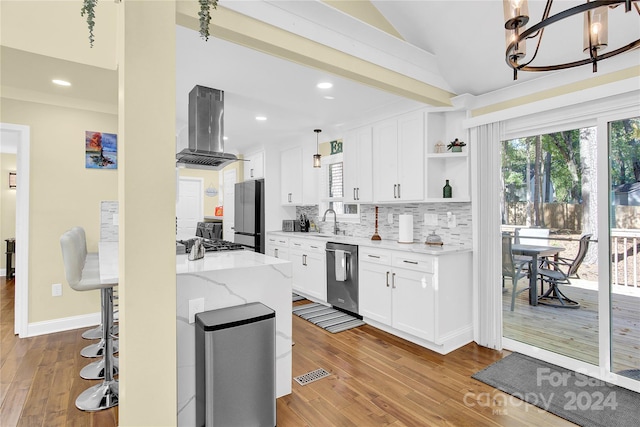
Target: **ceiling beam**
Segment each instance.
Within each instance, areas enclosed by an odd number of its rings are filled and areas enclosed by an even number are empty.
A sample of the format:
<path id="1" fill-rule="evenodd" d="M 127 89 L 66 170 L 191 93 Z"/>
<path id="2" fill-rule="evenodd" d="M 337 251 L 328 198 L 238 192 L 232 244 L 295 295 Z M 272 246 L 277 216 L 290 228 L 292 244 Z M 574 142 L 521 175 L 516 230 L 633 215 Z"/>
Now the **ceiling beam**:
<path id="1" fill-rule="evenodd" d="M 451 106 L 452 93 L 368 61 L 353 56 L 333 48 L 223 7 L 219 5 L 216 10 L 212 10 L 212 18 L 210 28 L 211 35 L 253 49 L 303 65 L 334 74 L 397 95 L 436 107 L 446 107 Z M 199 9 L 197 2 L 177 2 L 176 24 L 199 31 L 198 13 Z"/>

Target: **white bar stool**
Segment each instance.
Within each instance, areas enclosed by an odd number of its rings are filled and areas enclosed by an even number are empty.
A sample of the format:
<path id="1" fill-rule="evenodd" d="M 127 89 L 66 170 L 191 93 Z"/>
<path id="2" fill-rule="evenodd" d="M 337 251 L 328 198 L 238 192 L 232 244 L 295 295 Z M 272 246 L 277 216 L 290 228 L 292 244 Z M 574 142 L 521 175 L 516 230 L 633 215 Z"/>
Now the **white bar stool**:
<path id="1" fill-rule="evenodd" d="M 118 405 L 119 388 L 118 381 L 113 378 L 115 368 L 113 358 L 113 338 L 110 332 L 113 321 L 113 288 L 118 283 L 101 283 L 97 258 L 87 254 L 84 232 L 79 226 L 62 234 L 60 240 L 66 277 L 71 288 L 78 291 L 100 290 L 103 303 L 101 313 L 103 328 L 103 339 L 105 343 L 105 349 L 102 360 L 103 364 L 102 369 L 104 378 L 102 383 L 89 388 L 78 396 L 75 403 L 77 408 L 86 411 L 97 411 Z"/>

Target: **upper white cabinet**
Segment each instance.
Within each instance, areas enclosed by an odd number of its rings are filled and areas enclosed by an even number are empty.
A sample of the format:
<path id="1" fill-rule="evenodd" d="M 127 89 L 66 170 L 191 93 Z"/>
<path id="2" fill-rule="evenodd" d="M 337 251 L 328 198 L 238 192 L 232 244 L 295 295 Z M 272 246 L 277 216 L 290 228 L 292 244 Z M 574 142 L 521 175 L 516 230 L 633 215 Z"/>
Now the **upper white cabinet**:
<path id="1" fill-rule="evenodd" d="M 246 160 L 243 164 L 244 168 L 244 181 L 254 179 L 264 178 L 264 151 L 261 151 L 247 155 L 243 158 Z"/>
<path id="2" fill-rule="evenodd" d="M 378 123 L 373 128 L 373 166 L 376 173 L 373 174 L 374 194 L 375 201 L 382 202 L 397 202 L 422 201 L 424 197 L 424 116 L 422 110 Z"/>
<path id="3" fill-rule="evenodd" d="M 302 205 L 302 147 L 297 147 L 291 149 L 285 150 L 281 152 L 281 163 L 280 167 L 281 175 L 281 203 L 284 205 Z"/>
<path id="4" fill-rule="evenodd" d="M 281 163 L 280 167 L 281 175 L 281 203 L 284 205 L 308 205 L 317 204 L 319 199 L 318 182 L 320 172 L 320 168 L 313 168 L 312 162 L 314 151 L 310 149 L 304 149 L 301 147 L 295 147 L 281 152 Z"/>
<path id="5" fill-rule="evenodd" d="M 344 186 L 344 200 L 347 202 L 373 202 L 373 167 L 372 144 L 372 126 L 367 126 L 347 132 L 343 140 Z"/>

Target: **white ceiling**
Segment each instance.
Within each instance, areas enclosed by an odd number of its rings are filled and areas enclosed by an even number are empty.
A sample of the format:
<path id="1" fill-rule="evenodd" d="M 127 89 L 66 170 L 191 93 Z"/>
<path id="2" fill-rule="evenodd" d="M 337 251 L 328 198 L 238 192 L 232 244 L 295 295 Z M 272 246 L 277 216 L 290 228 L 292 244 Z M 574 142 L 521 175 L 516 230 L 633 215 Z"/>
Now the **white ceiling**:
<path id="1" fill-rule="evenodd" d="M 176 125 L 180 140 L 186 142 L 188 92 L 197 84 L 225 90 L 225 133 L 229 138 L 225 147 L 227 151 L 243 153 L 257 145 L 289 143 L 299 140 L 315 142 L 314 128 L 323 129 L 320 140 L 328 140 L 340 135 L 344 124 L 367 120 L 391 110 L 400 111 L 421 107 L 420 103 L 214 38 L 205 43 L 195 31 L 178 26 L 176 30 Z M 542 77 L 549 73 L 520 73 L 518 82 L 512 81 L 512 71 L 505 63 L 502 0 L 388 1 L 371 1 L 408 43 L 432 55 L 435 60 L 436 68 L 447 87 L 457 94 L 481 95 Z M 2 94 L 32 99 L 38 94 L 46 99 L 90 103 L 96 110 L 107 111 L 117 109 L 117 72 L 111 71 L 2 47 Z M 581 18 L 576 17 L 547 28 L 538 58 L 543 64 L 582 58 Z M 638 14 L 634 11 L 625 15 L 620 7 L 610 12 L 609 47 L 616 48 L 640 37 Z M 612 71 L 608 63 L 616 63 L 620 69 L 638 64 L 638 55 L 629 55 L 631 63 L 609 60 L 599 64 L 600 73 Z M 540 0 L 529 0 L 531 20 L 539 20 L 545 2 Z M 60 88 L 49 83 L 52 78 L 66 78 L 73 82 L 72 88 Z M 556 0 L 552 13 L 580 3 L 579 1 Z M 293 2 L 274 0 L 263 4 L 280 6 L 284 10 L 294 10 Z M 330 91 L 321 91 L 314 86 L 320 81 L 331 81 L 335 85 Z M 254 117 L 260 113 L 269 119 L 265 122 L 257 122 Z M 295 12 L 304 11 L 304 4 L 295 3 Z M 314 11 L 328 5 L 314 1 Z M 323 99 L 324 94 L 335 96 L 333 100 Z M 588 69 L 584 75 L 591 75 Z"/>

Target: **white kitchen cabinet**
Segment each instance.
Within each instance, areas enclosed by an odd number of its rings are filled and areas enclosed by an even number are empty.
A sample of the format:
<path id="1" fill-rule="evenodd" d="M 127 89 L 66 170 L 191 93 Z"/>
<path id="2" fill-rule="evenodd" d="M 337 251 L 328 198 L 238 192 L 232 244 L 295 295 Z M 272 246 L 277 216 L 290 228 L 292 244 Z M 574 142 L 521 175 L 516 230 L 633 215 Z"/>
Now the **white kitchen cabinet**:
<path id="1" fill-rule="evenodd" d="M 372 126 L 368 126 L 357 129 L 348 132 L 343 140 L 344 196 L 345 202 L 365 203 L 373 201 L 373 183 Z"/>
<path id="2" fill-rule="evenodd" d="M 360 246 L 359 251 L 360 298 L 359 311 L 366 322 L 398 336 L 444 354 L 471 341 L 473 336 L 473 328 L 471 314 L 472 288 L 471 279 L 471 252 L 462 252 L 436 256 L 412 252 L 381 249 Z"/>
<path id="3" fill-rule="evenodd" d="M 254 179 L 264 178 L 264 151 L 261 151 L 247 155 L 243 158 L 246 160 L 243 164 L 244 172 L 244 181 Z"/>
<path id="4" fill-rule="evenodd" d="M 312 150 L 309 148 L 295 147 L 281 152 L 281 203 L 284 205 L 296 206 L 317 204 L 319 199 L 319 194 L 318 181 L 320 173 L 320 168 L 313 168 L 312 157 L 315 152 L 315 145 Z"/>
<path id="5" fill-rule="evenodd" d="M 327 298 L 325 248 L 324 242 L 313 239 L 291 238 L 289 247 L 293 273 L 293 282 L 292 286 L 295 292 L 300 294 L 314 301 L 321 302 L 326 302 Z"/>
<path id="6" fill-rule="evenodd" d="M 289 238 L 285 237 L 278 236 L 274 236 L 268 235 L 266 243 L 266 255 L 281 259 L 288 260 L 290 259 L 289 246 Z"/>
<path id="7" fill-rule="evenodd" d="M 390 259 L 389 255 L 385 252 L 377 252 L 371 249 L 366 249 L 360 248 L 359 259 L 359 314 L 366 318 L 391 326 L 392 322 L 391 315 L 391 306 L 390 302 L 392 297 Z"/>
<path id="8" fill-rule="evenodd" d="M 381 202 L 399 202 L 422 201 L 424 196 L 424 112 L 419 111 L 378 123 L 373 128 L 373 165 L 376 172 L 373 176 L 374 196 L 374 201 Z"/>
<path id="9" fill-rule="evenodd" d="M 302 204 L 302 149 L 299 147 L 281 151 L 281 163 L 280 167 L 281 175 L 281 203 L 284 205 L 290 205 L 294 206 Z"/>
<path id="10" fill-rule="evenodd" d="M 417 271 L 404 268 L 394 267 L 392 271 L 391 284 L 393 294 L 391 299 L 393 318 L 392 327 L 428 341 L 434 341 L 434 333 L 435 325 L 434 312 L 435 296 L 433 275 L 424 271 Z"/>

